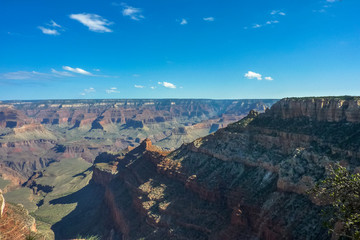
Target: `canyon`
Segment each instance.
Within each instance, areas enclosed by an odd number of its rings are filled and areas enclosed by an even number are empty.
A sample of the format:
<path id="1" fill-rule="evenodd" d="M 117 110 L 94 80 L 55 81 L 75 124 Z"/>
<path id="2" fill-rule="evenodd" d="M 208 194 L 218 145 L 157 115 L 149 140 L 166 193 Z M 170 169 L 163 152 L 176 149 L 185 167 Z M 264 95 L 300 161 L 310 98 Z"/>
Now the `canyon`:
<path id="1" fill-rule="evenodd" d="M 86 160 L 86 156 L 72 160 L 73 155 L 79 145 L 59 143 L 50 137 L 37 143 L 45 145 L 54 140 L 51 152 L 53 159 L 63 159 L 55 162 L 45 161 L 23 184 L 24 188 L 31 189 L 37 207 L 32 213 L 42 230 L 48 231 L 49 239 L 73 239 L 82 236 L 93 236 L 103 239 L 267 239 L 332 239 L 322 224 L 321 210 L 325 207 L 307 193 L 315 183 L 327 176 L 327 167 L 338 162 L 353 172 L 360 172 L 360 97 L 285 98 L 275 103 L 269 108 L 264 105 L 246 108 L 247 114 L 241 115 L 232 123 L 223 119 L 234 119 L 235 109 L 204 120 L 196 120 L 170 131 L 184 136 L 190 132 L 189 128 L 205 128 L 208 133 L 189 141 L 184 141 L 175 147 L 163 146 L 158 133 L 130 139 L 128 144 L 113 146 L 113 142 L 106 142 L 116 150 L 109 151 L 104 147 L 102 153 L 93 151 L 94 160 Z M 35 131 L 56 133 L 45 123 L 25 119 L 26 123 L 16 127 L 21 134 L 25 126 L 36 126 Z M 127 123 L 143 130 L 155 123 L 142 117 L 121 123 L 127 131 Z M 90 121 L 77 124 L 87 126 L 88 132 L 100 133 L 97 125 Z M 15 132 L 6 127 L 8 132 L 2 139 L 10 138 Z M 21 170 L 7 165 L 13 172 L 22 176 Z M 105 129 L 109 127 L 102 120 L 97 122 Z M 214 124 L 218 124 L 218 129 L 212 129 Z M 72 128 L 76 121 L 66 127 Z"/>
<path id="2" fill-rule="evenodd" d="M 77 199 L 68 204 L 54 204 L 60 196 L 74 194 L 84 188 L 89 190 L 84 195 L 99 189 L 90 184 L 93 172 L 90 168 L 96 157 L 104 152 L 117 153 L 138 146 L 144 139 L 149 138 L 156 144 L 167 150 L 174 150 L 180 146 L 224 127 L 244 117 L 250 109 L 254 109 L 263 112 L 277 100 L 222 100 L 192 99 L 126 100 L 50 100 L 28 101 L 0 101 L 0 186 L 7 201 L 15 206 L 20 203 L 36 218 L 38 227 L 50 239 L 55 238 L 51 228 L 56 229 L 57 225 L 61 219 L 71 214 L 73 210 L 77 211 L 76 204 L 83 196 L 76 195 Z M 101 199 L 94 198 L 94 205 L 101 205 Z M 88 219 L 83 219 L 90 226 Z M 83 225 L 79 229 L 86 229 Z"/>
<path id="3" fill-rule="evenodd" d="M 244 117 L 249 109 L 256 109 L 262 111 L 271 106 L 276 100 L 186 100 L 178 99 L 170 100 L 50 100 L 28 101 L 6 101 L 0 102 L 0 174 L 4 178 L 12 181 L 14 185 L 23 183 L 36 171 L 46 167 L 53 162 L 63 158 L 75 158 L 79 157 L 91 163 L 99 153 L 107 151 L 117 152 L 129 146 L 136 146 L 144 139 L 148 137 L 161 146 L 174 149 L 186 142 L 190 142 L 197 138 L 212 132 Z"/>
<path id="4" fill-rule="evenodd" d="M 173 151 L 167 151 L 153 145 L 150 139 L 144 140 L 138 147 L 117 155 L 99 156 L 95 162 L 91 184 L 100 188 L 103 195 L 102 206 L 106 214 L 102 215 L 107 221 L 106 228 L 96 233 L 108 239 L 201 239 L 330 239 L 331 237 L 322 225 L 321 210 L 324 206 L 319 205 L 307 192 L 319 180 L 326 176 L 327 166 L 338 163 L 355 172 L 359 171 L 360 125 L 360 98 L 352 97 L 325 97 L 323 98 L 294 98 L 284 99 L 276 103 L 263 114 L 252 111 L 243 119 L 207 136 L 185 144 Z"/>

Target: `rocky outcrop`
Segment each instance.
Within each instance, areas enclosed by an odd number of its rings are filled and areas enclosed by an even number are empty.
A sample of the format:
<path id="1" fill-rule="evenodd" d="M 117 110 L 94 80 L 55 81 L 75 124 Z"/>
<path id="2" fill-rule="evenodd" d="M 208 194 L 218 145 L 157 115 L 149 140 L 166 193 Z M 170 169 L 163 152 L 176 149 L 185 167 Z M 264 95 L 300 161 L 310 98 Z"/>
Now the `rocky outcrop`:
<path id="1" fill-rule="evenodd" d="M 275 104 L 271 109 L 268 114 L 276 118 L 287 119 L 305 117 L 315 121 L 338 122 L 344 121 L 349 122 L 356 123 L 360 122 L 360 97 L 346 97 L 330 97 L 308 98 L 292 98 L 284 99 Z"/>
<path id="2" fill-rule="evenodd" d="M 5 206 L 5 200 L 2 194 L 2 190 L 0 188 L 0 219 L 3 215 L 3 214 Z"/>
<path id="3" fill-rule="evenodd" d="M 5 128 L 11 128 L 20 127 L 27 123 L 29 123 L 33 122 L 32 120 L 27 117 L 26 116 L 22 111 L 15 109 L 14 109 L 13 105 L 3 104 L 0 103 L 0 127 Z"/>
<path id="4" fill-rule="evenodd" d="M 1 193 L 0 194 L 1 215 L 0 218 L 0 239 L 5 240 L 22 240 L 29 236 L 35 236 L 37 231 L 35 219 L 29 215 L 26 209 L 21 205 L 14 205 L 6 203 Z"/>
<path id="5" fill-rule="evenodd" d="M 355 98 L 310 98 L 308 99 L 284 99 L 262 114 L 252 111 L 243 119 L 206 137 L 200 138 L 171 152 L 165 152 L 153 147 L 149 140 L 144 141 L 139 147 L 132 150 L 123 157 L 117 159 L 117 173 L 106 181 L 108 208 L 117 213 L 116 230 L 123 234 L 124 239 L 134 239 L 143 237 L 147 239 L 324 239 L 331 238 L 322 226 L 322 220 L 319 216 L 322 207 L 313 203 L 306 193 L 318 180 L 326 177 L 326 166 L 340 162 L 351 170 L 359 169 L 360 127 L 356 117 L 360 112 Z M 101 171 L 93 175 L 94 181 L 106 172 Z"/>

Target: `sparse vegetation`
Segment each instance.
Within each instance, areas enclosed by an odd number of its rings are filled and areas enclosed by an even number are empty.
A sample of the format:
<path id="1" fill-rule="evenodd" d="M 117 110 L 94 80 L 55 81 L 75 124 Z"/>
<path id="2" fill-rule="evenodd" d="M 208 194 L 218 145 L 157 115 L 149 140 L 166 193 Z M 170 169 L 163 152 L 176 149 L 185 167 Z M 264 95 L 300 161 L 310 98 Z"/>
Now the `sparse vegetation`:
<path id="1" fill-rule="evenodd" d="M 79 239 L 94 240 L 100 240 L 101 238 L 100 237 L 95 235 L 96 236 L 85 236 L 79 235 L 75 238 Z"/>
<path id="2" fill-rule="evenodd" d="M 38 240 L 38 237 L 35 233 L 31 232 L 25 236 L 25 240 Z"/>
<path id="3" fill-rule="evenodd" d="M 334 167 L 330 167 L 329 170 L 330 173 L 328 177 L 318 183 L 309 193 L 314 194 L 316 199 L 323 203 L 330 204 L 332 208 L 326 208 L 323 212 L 324 217 L 326 218 L 325 225 L 329 230 L 330 233 L 334 233 L 342 239 L 352 239 L 356 240 L 360 239 L 360 173 L 352 174 L 345 168 L 338 164 Z"/>

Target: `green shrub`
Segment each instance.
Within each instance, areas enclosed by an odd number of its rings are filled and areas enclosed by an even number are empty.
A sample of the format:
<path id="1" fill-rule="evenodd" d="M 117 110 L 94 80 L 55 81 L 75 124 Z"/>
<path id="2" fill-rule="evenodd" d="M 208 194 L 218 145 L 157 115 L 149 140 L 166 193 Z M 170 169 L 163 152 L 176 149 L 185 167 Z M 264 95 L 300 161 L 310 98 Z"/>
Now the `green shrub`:
<path id="1" fill-rule="evenodd" d="M 330 205 L 332 207 L 326 208 L 323 212 L 323 216 L 326 217 L 325 225 L 329 230 L 330 233 L 335 233 L 342 239 L 360 239 L 360 174 L 352 174 L 344 167 L 343 167 L 338 164 L 334 167 L 330 167 L 329 170 L 330 173 L 328 177 L 318 183 L 309 193 L 314 195 L 316 199 L 323 203 Z"/>

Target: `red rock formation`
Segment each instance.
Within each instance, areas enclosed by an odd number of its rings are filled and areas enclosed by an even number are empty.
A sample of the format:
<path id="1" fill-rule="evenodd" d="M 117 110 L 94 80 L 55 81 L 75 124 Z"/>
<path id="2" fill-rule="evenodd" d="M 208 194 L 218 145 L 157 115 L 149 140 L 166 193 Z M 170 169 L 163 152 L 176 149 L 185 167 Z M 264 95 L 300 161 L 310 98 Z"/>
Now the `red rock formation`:
<path id="1" fill-rule="evenodd" d="M 341 99 L 317 99 L 297 100 L 293 103 L 286 98 L 264 114 L 252 112 L 246 118 L 215 133 L 185 145 L 170 153 L 164 153 L 153 147 L 148 139 L 142 142 L 140 146 L 132 150 L 123 158 L 119 159 L 118 174 L 107 184 L 113 195 L 107 194 L 111 198 L 111 209 L 118 212 L 122 217 L 122 221 L 127 223 L 126 236 L 132 238 L 146 236 L 150 239 L 162 238 L 167 239 L 185 238 L 198 239 L 330 239 L 323 227 L 319 215 L 321 208 L 311 201 L 305 192 L 318 180 L 326 175 L 325 167 L 329 164 L 341 161 L 351 169 L 359 169 L 360 155 L 356 153 L 360 145 L 360 131 L 360 126 L 355 116 L 360 112 L 354 99 L 346 100 L 340 104 Z M 96 178 L 104 173 L 100 172 L 93 176 Z"/>
<path id="2" fill-rule="evenodd" d="M 187 117 L 198 117 L 206 119 L 217 116 L 218 118 L 222 117 L 227 122 L 235 121 L 244 115 L 245 112 L 252 109 L 263 110 L 271 105 L 276 100 L 239 100 L 237 101 L 227 100 L 126 100 L 55 100 L 53 101 L 40 101 L 12 103 L 4 102 L 0 103 L 0 127 L 6 127 L 6 121 L 12 121 L 19 122 L 17 126 L 22 126 L 25 119 L 29 119 L 33 122 L 58 125 L 66 124 L 78 127 L 89 125 L 97 119 L 99 119 L 100 124 L 104 126 L 108 124 L 127 124 L 136 121 L 147 124 L 171 121 L 176 118 Z"/>
<path id="3" fill-rule="evenodd" d="M 36 232 L 37 232 L 36 226 L 35 219 L 28 215 L 28 212 L 20 205 L 16 206 L 5 202 L 0 192 L 0 202 L 2 213 L 0 217 L 0 238 L 3 240 L 23 240 L 27 236 Z"/>

